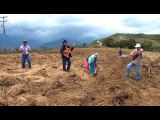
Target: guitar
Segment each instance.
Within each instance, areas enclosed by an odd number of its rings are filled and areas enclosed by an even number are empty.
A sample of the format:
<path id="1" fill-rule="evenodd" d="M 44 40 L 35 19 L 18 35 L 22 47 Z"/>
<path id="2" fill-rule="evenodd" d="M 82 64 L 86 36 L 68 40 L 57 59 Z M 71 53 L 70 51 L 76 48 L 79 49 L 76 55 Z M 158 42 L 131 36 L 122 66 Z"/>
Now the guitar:
<path id="1" fill-rule="evenodd" d="M 67 48 L 66 46 L 66 50 L 65 50 L 63 55 L 67 58 L 69 57 L 69 55 L 71 52 L 70 48 Z"/>
<path id="2" fill-rule="evenodd" d="M 140 55 L 142 55 L 143 50 L 139 52 L 140 53 L 134 54 L 132 56 L 132 60 L 134 60 Z"/>

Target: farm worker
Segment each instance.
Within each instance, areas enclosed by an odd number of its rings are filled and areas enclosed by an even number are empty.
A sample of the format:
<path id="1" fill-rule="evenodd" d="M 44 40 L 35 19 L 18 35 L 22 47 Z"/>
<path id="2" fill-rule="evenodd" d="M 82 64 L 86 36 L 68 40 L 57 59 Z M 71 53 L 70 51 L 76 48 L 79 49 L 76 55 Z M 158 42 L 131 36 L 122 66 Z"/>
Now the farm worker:
<path id="1" fill-rule="evenodd" d="M 96 53 L 92 55 L 91 55 L 88 60 L 90 70 L 92 74 L 92 75 L 96 75 L 96 70 L 97 64 L 96 64 L 98 57 L 99 59 L 99 55 L 100 54 Z"/>
<path id="2" fill-rule="evenodd" d="M 136 68 L 136 72 L 137 70 L 136 75 L 136 80 L 140 80 L 141 78 L 140 74 L 141 66 L 141 62 L 144 57 L 143 54 L 143 49 L 142 49 L 140 44 L 138 42 L 135 47 L 136 49 L 131 52 L 132 59 L 133 61 L 127 65 L 127 69 L 126 76 L 129 77 L 130 77 L 130 72 L 131 68 L 135 66 Z"/>
<path id="3" fill-rule="evenodd" d="M 27 60 L 29 68 L 31 68 L 31 61 L 29 53 L 30 50 L 31 52 L 31 49 L 29 45 L 26 44 L 29 43 L 25 40 L 21 41 L 23 42 L 23 45 L 20 46 L 19 51 L 22 52 L 22 62 L 21 60 L 22 64 L 22 68 L 25 69 L 25 61 Z"/>
<path id="4" fill-rule="evenodd" d="M 122 54 L 122 49 L 120 47 L 119 49 L 118 53 L 119 51 L 119 56 L 123 55 Z"/>
<path id="5" fill-rule="evenodd" d="M 65 40 L 62 42 L 63 44 L 61 47 L 60 51 L 62 55 L 62 56 L 63 70 L 69 72 L 70 72 L 70 68 L 71 64 L 70 58 L 72 57 L 71 52 L 72 51 L 73 51 L 75 45 L 74 43 L 72 47 L 71 47 L 66 44 L 68 43 L 67 40 Z M 66 67 L 66 61 L 68 63 L 67 70 Z"/>
<path id="6" fill-rule="evenodd" d="M 89 62 L 88 61 L 89 57 L 87 57 L 84 63 L 85 70 L 88 71 L 89 71 Z"/>

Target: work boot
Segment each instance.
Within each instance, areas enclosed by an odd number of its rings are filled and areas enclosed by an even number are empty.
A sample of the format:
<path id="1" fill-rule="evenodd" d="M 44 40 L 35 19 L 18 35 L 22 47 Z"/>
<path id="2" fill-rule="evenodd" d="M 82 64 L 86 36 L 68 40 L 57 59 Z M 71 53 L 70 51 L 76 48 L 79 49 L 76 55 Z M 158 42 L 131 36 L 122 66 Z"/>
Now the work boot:
<path id="1" fill-rule="evenodd" d="M 25 64 L 22 64 L 22 69 L 25 69 Z"/>
<path id="2" fill-rule="evenodd" d="M 31 66 L 31 62 L 28 63 L 28 67 L 30 70 Z"/>

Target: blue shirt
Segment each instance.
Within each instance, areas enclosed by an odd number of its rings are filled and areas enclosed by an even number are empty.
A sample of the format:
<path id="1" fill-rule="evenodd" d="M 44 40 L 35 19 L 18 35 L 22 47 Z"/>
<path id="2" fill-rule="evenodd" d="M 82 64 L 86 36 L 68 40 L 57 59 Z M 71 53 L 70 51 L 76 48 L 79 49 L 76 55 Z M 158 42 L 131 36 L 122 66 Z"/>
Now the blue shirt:
<path id="1" fill-rule="evenodd" d="M 97 59 L 95 55 L 94 54 L 90 56 L 88 60 L 89 64 L 94 63 L 95 63 Z"/>

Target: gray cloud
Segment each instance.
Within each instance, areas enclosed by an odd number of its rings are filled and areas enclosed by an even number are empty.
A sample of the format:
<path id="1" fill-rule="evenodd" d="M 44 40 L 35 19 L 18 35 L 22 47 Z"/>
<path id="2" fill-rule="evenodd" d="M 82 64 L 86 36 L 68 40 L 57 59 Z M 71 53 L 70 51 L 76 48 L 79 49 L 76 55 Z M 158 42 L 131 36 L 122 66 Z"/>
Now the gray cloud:
<path id="1" fill-rule="evenodd" d="M 145 33 L 150 32 L 156 30 L 160 30 L 160 22 L 158 18 L 156 19 L 149 20 L 142 17 L 128 17 L 122 20 L 122 24 L 127 27 L 131 27 L 137 29 L 134 31 L 138 33 L 139 32 Z"/>
<path id="2" fill-rule="evenodd" d="M 59 24 L 75 24 L 82 21 L 84 19 L 77 17 L 71 16 L 67 15 L 69 16 L 63 16 L 59 18 L 56 19 L 58 25 Z"/>
<path id="3" fill-rule="evenodd" d="M 8 35 L 15 36 L 19 36 L 22 38 L 29 39 L 33 39 L 41 41 L 46 42 L 63 38 L 79 40 L 82 40 L 88 37 L 96 38 L 97 39 L 102 38 L 115 33 L 123 31 L 123 32 L 127 32 L 129 31 L 133 33 L 140 33 L 138 32 L 147 33 L 152 33 L 152 31 L 160 31 L 160 22 L 158 18 L 160 18 L 160 15 L 154 16 L 148 15 L 144 16 L 138 15 L 122 15 L 117 17 L 117 15 L 109 15 L 105 14 L 99 15 L 75 15 L 73 14 L 69 15 L 45 14 L 42 14 L 38 15 L 8 15 L 8 21 L 6 24 L 6 32 Z M 147 19 L 153 17 L 155 19 Z M 1 34 L 3 30 L 0 30 Z"/>
<path id="4" fill-rule="evenodd" d="M 142 18 L 137 17 L 130 17 L 126 18 L 122 20 L 122 24 L 128 27 L 133 27 L 137 28 L 138 27 L 142 27 L 146 25 L 147 23 L 148 25 L 148 22 L 144 22 L 144 21 L 140 19 Z"/>
<path id="5" fill-rule="evenodd" d="M 93 25 L 81 25 L 69 23 L 57 24 L 52 27 L 44 26 L 37 26 L 25 24 L 20 23 L 22 24 L 14 25 L 8 25 L 7 30 L 7 34 L 9 34 L 13 36 L 21 36 L 27 39 L 34 39 L 38 40 L 45 41 L 45 42 L 59 39 L 64 38 L 70 39 L 81 40 L 86 37 L 90 37 L 101 38 L 101 35 L 104 35 L 104 33 L 97 34 L 97 32 L 102 31 L 101 28 L 99 28 Z M 61 20 L 60 22 L 62 22 Z"/>

